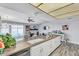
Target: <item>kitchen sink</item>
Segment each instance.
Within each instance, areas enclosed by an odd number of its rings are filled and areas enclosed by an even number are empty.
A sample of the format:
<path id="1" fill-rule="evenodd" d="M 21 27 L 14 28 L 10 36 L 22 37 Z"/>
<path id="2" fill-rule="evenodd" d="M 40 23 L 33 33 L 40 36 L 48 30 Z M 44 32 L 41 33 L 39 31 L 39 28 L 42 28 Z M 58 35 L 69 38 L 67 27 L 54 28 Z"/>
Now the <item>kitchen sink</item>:
<path id="1" fill-rule="evenodd" d="M 45 40 L 43 39 L 35 39 L 27 41 L 28 43 L 33 44 L 43 41 Z"/>

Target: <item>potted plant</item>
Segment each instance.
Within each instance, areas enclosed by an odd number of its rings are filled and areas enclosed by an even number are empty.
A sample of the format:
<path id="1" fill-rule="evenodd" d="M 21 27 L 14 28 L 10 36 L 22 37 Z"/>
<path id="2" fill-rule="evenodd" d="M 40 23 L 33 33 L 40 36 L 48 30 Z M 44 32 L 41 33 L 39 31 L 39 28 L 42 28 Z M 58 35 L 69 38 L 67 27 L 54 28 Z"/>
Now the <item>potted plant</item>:
<path id="1" fill-rule="evenodd" d="M 7 50 L 12 50 L 9 48 L 14 47 L 16 45 L 16 41 L 15 38 L 12 37 L 12 35 L 10 33 L 7 33 L 6 35 L 0 35 L 0 42 L 1 42 L 1 47 L 3 47 L 3 48 L 0 48 L 0 50 L 2 54 L 2 51 L 4 51 L 4 49 L 7 49 Z M 4 45 L 4 46 L 3 46 Z M 4 47 L 5 46 L 5 47 Z"/>

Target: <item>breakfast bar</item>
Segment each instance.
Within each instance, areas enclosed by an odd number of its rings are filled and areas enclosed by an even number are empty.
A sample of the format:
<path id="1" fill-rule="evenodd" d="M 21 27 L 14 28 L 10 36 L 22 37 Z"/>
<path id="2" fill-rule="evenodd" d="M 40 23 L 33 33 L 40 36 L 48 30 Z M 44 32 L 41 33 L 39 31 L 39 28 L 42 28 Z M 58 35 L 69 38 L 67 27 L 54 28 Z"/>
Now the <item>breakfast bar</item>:
<path id="1" fill-rule="evenodd" d="M 36 50 L 33 51 L 34 47 L 38 46 L 42 44 L 42 45 L 45 44 L 46 45 L 46 44 L 48 45 L 46 42 L 51 41 L 52 43 L 51 44 L 55 44 L 51 40 L 56 40 L 57 37 L 59 41 L 60 41 L 60 38 L 61 36 L 55 35 L 55 36 L 51 37 L 51 39 L 34 39 L 34 40 L 29 40 L 29 41 L 24 40 L 17 42 L 16 46 L 12 47 L 11 48 L 5 49 L 4 53 L 2 54 L 2 56 L 9 56 L 10 54 L 11 56 L 15 56 L 16 55 L 20 56 L 20 53 L 22 51 L 28 50 L 29 52 L 28 55 L 25 54 L 25 56 L 28 56 L 29 55 L 29 56 L 31 56 L 37 52 L 40 52 Z M 54 48 L 54 50 L 60 45 L 60 42 L 59 43 L 57 47 Z M 53 48 L 51 52 L 53 52 Z M 38 40 L 38 42 L 36 41 L 35 40 Z M 50 48 L 52 48 L 52 46 L 51 47 L 49 46 Z M 34 44 L 33 41 L 34 41 Z M 36 48 L 39 49 L 39 48 Z M 58 37 L 59 37 L 59 38 Z M 56 42 L 57 43 L 57 42 Z M 45 44 L 46 43 L 46 44 Z M 54 46 L 53 47 L 54 47 Z M 50 53 L 49 53 L 50 54 Z M 47 55 L 48 55 L 48 54 Z"/>

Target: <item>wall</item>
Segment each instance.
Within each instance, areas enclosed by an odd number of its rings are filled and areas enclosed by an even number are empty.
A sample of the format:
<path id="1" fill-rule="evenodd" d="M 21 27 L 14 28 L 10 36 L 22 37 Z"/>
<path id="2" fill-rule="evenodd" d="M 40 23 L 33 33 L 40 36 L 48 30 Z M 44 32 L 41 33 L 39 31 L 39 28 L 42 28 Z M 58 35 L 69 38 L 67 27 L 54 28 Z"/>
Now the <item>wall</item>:
<path id="1" fill-rule="evenodd" d="M 49 22 L 44 22 L 40 25 L 39 30 L 41 33 L 46 33 L 50 32 L 54 30 L 60 30 L 66 34 L 67 34 L 66 39 L 67 37 L 70 41 L 69 42 L 77 44 L 79 44 L 79 16 L 74 16 L 66 18 L 56 21 L 58 22 L 55 23 Z M 66 25 L 67 23 L 69 26 L 69 30 L 63 31 L 62 29 L 62 25 Z M 43 30 L 44 25 L 45 26 L 49 26 L 50 27 L 49 30 Z"/>
<path id="2" fill-rule="evenodd" d="M 59 30 L 59 28 L 57 27 L 59 27 L 56 23 L 48 22 L 43 22 L 39 27 L 39 32 L 42 33 L 46 33 L 47 35 L 48 32 L 52 32 L 54 30 Z M 46 30 L 44 30 L 44 26 L 48 26 L 48 29 Z"/>
<path id="3" fill-rule="evenodd" d="M 67 34 L 67 38 L 69 38 L 71 43 L 79 44 L 79 16 L 73 16 L 71 17 L 70 17 L 63 19 L 60 21 L 59 22 L 59 29 L 65 33 Z M 65 24 L 68 24 L 69 26 L 69 30 L 65 31 L 63 31 L 60 27 Z"/>
<path id="4" fill-rule="evenodd" d="M 70 42 L 79 44 L 79 22 L 72 22 L 70 25 L 69 23 L 70 27 L 70 31 L 69 29 L 68 33 L 70 36 L 68 37 L 72 40 Z"/>

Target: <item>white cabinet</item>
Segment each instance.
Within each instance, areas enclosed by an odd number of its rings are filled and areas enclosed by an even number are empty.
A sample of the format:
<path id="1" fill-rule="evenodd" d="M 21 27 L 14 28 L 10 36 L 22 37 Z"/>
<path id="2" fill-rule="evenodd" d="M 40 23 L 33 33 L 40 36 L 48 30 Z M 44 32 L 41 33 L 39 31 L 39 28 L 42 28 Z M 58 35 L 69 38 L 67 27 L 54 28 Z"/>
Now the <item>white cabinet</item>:
<path id="1" fill-rule="evenodd" d="M 30 55 L 33 56 L 41 56 L 42 55 L 42 51 L 43 51 L 42 45 L 38 45 L 36 46 L 35 46 L 31 48 L 30 49 Z"/>
<path id="2" fill-rule="evenodd" d="M 50 39 L 50 54 L 53 50 L 54 52 L 55 46 L 55 42 L 53 38 L 51 41 Z"/>
<path id="3" fill-rule="evenodd" d="M 56 38 L 55 39 L 55 48 L 56 48 L 61 44 L 60 41 L 61 37 L 60 36 Z"/>
<path id="4" fill-rule="evenodd" d="M 48 56 L 50 54 L 51 50 L 51 41 L 49 40 L 50 41 L 45 42 L 43 46 L 43 53 L 44 51 L 43 55 L 45 56 Z"/>
<path id="5" fill-rule="evenodd" d="M 60 44 L 61 36 L 59 36 L 51 40 L 52 44 L 51 47 L 52 45 L 52 51 L 54 51 L 61 43 Z"/>
<path id="6" fill-rule="evenodd" d="M 59 36 L 55 38 L 47 41 L 43 43 L 37 45 L 30 48 L 30 55 L 33 56 L 47 56 L 57 48 L 60 44 L 60 40 L 61 40 L 60 36 Z"/>
<path id="7" fill-rule="evenodd" d="M 30 55 L 33 56 L 44 56 L 48 55 L 49 51 L 49 41 L 43 43 L 30 48 Z"/>

